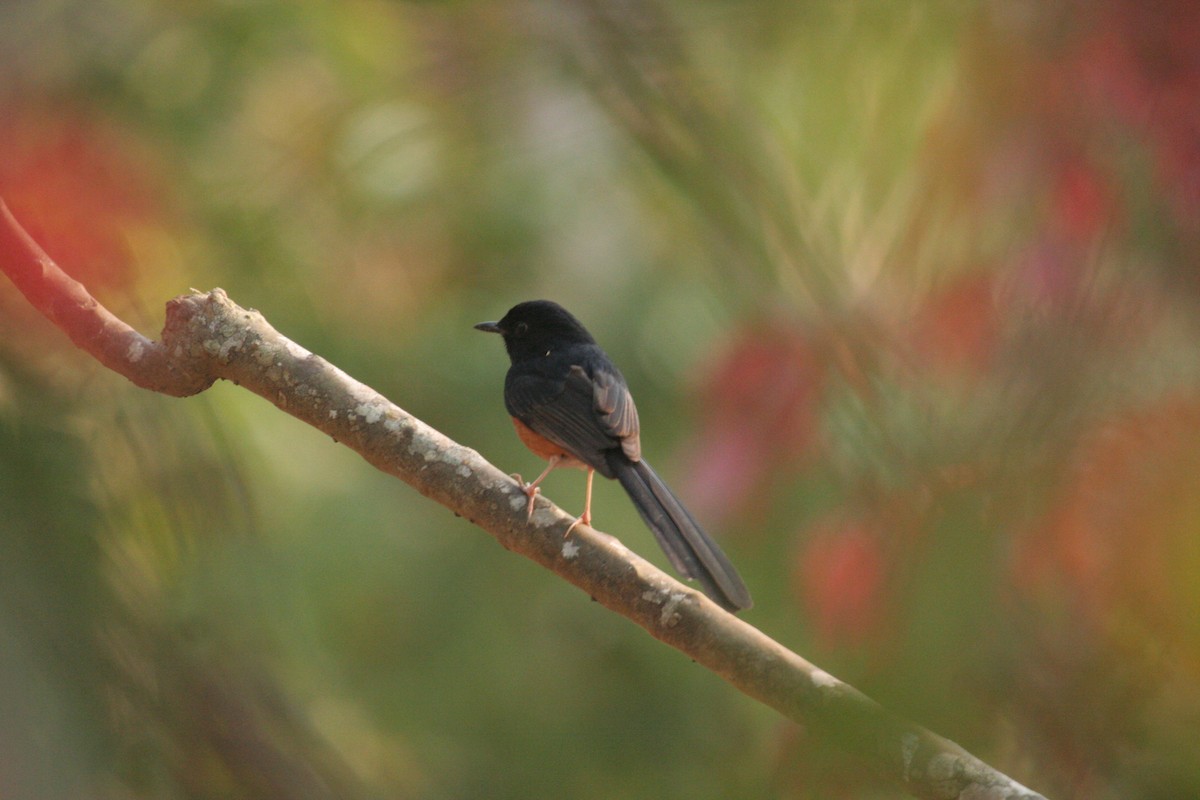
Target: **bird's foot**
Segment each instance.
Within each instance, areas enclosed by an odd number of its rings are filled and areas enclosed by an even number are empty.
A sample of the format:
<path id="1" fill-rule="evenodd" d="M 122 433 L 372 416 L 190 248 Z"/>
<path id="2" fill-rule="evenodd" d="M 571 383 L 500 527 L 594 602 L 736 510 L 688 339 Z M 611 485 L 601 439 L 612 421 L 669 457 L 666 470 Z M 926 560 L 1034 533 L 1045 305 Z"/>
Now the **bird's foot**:
<path id="1" fill-rule="evenodd" d="M 571 532 L 580 524 L 586 525 L 590 525 L 591 521 L 591 515 L 586 510 L 584 514 L 574 520 L 564 533 L 563 537 L 564 539 L 568 538 Z"/>
<path id="2" fill-rule="evenodd" d="M 521 490 L 528 498 L 527 509 L 527 520 L 531 519 L 537 495 L 539 494 L 540 490 L 536 483 L 532 484 L 528 484 L 524 482 L 520 474 L 514 473 L 510 475 L 516 482 Z"/>

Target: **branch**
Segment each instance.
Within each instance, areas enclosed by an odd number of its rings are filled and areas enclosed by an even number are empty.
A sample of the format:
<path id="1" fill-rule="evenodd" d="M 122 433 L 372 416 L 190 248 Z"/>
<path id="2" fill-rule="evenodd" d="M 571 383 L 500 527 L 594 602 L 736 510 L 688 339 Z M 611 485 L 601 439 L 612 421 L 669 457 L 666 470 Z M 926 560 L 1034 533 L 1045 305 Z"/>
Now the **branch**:
<path id="1" fill-rule="evenodd" d="M 1041 797 L 942 737 L 892 715 L 857 690 L 820 669 L 626 549 L 616 539 L 585 526 L 578 526 L 567 540 L 562 534 L 575 519 L 541 497 L 530 521 L 525 518 L 526 498 L 513 480 L 474 451 L 455 442 L 332 365 L 276 332 L 257 311 L 240 308 L 220 289 L 178 297 L 168 302 L 161 342 L 147 340 L 100 305 L 82 285 L 65 275 L 23 230 L 0 199 L 0 265 L 27 298 L 80 347 L 139 386 L 178 397 L 198 393 L 219 378 L 241 385 L 357 452 L 370 463 L 486 530 L 506 548 L 536 561 L 751 696 L 860 757 L 918 797 L 1011 800 Z"/>
<path id="2" fill-rule="evenodd" d="M 91 296 L 85 287 L 65 274 L 17 222 L 4 201 L 0 197 L 0 267 L 35 308 L 66 333 L 79 348 L 90 354 L 108 368 L 126 377 L 140 387 L 175 396 L 188 396 L 205 390 L 217 376 L 210 374 L 204 361 L 167 353 L 165 332 L 163 344 L 150 340 L 116 317 Z"/>

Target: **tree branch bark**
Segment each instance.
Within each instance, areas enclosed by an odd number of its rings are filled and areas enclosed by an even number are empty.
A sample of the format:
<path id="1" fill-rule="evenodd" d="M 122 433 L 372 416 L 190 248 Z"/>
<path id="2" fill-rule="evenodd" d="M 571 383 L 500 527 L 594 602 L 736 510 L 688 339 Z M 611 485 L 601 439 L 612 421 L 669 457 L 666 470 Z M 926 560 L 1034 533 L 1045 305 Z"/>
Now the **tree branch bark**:
<path id="1" fill-rule="evenodd" d="M 540 496 L 531 520 L 525 518 L 526 497 L 512 479 L 471 449 L 458 444 L 319 357 L 281 335 L 256 311 L 239 307 L 220 288 L 169 300 L 160 342 L 142 336 L 99 304 L 82 285 L 65 275 L 21 227 L 0 198 L 0 267 L 36 308 L 63 330 L 76 345 L 140 387 L 175 396 L 195 395 L 220 378 L 238 384 L 359 453 L 365 460 L 487 531 L 505 547 L 539 563 L 753 697 L 862 758 L 918 798 L 1012 800 L 1041 797 L 944 738 L 893 715 L 855 689 L 813 665 L 626 549 L 614 538 L 582 525 L 563 538 L 574 518 Z"/>

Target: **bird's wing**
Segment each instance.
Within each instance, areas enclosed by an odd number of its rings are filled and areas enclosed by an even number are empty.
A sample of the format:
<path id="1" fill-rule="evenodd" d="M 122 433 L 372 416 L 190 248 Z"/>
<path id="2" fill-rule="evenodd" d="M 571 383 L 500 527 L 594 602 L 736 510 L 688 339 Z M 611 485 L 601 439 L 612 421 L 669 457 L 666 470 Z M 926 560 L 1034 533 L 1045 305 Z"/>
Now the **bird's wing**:
<path id="1" fill-rule="evenodd" d="M 603 452 L 619 446 L 632 461 L 640 457 L 637 411 L 620 374 L 602 365 L 593 366 L 591 374 L 581 365 L 573 365 L 563 379 L 555 379 L 533 372 L 511 370 L 506 382 L 505 399 L 509 413 L 543 436 L 557 443 L 577 458 L 608 477 L 611 470 Z"/>
<path id="2" fill-rule="evenodd" d="M 599 415 L 601 423 L 611 436 L 619 440 L 624 453 L 632 461 L 640 461 L 640 428 L 637 410 L 626 384 L 620 376 L 607 369 L 594 369 L 591 380 L 595 408 Z M 573 368 L 573 375 L 576 369 L 583 373 L 582 368 Z"/>

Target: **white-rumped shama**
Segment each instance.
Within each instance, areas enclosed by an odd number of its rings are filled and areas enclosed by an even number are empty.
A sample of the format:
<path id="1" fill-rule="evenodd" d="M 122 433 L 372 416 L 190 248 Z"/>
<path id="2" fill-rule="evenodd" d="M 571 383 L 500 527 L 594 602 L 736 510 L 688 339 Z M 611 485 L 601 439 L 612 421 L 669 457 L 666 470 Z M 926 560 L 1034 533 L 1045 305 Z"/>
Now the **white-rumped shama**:
<path id="1" fill-rule="evenodd" d="M 587 469 L 587 486 L 584 513 L 575 523 L 589 524 L 593 472 L 618 480 L 675 568 L 685 576 L 697 580 L 705 593 L 724 608 L 734 612 L 752 607 L 751 597 L 743 581 L 718 545 L 703 531 L 677 497 L 641 457 L 638 413 L 623 376 L 579 321 L 555 302 L 539 300 L 516 304 L 500 321 L 479 323 L 477 329 L 502 335 L 511 363 L 504 385 L 504 401 L 521 440 L 531 451 L 550 462 L 544 472 L 529 485 L 516 478 L 529 498 L 530 514 L 541 482 L 556 466 L 575 466 Z"/>

